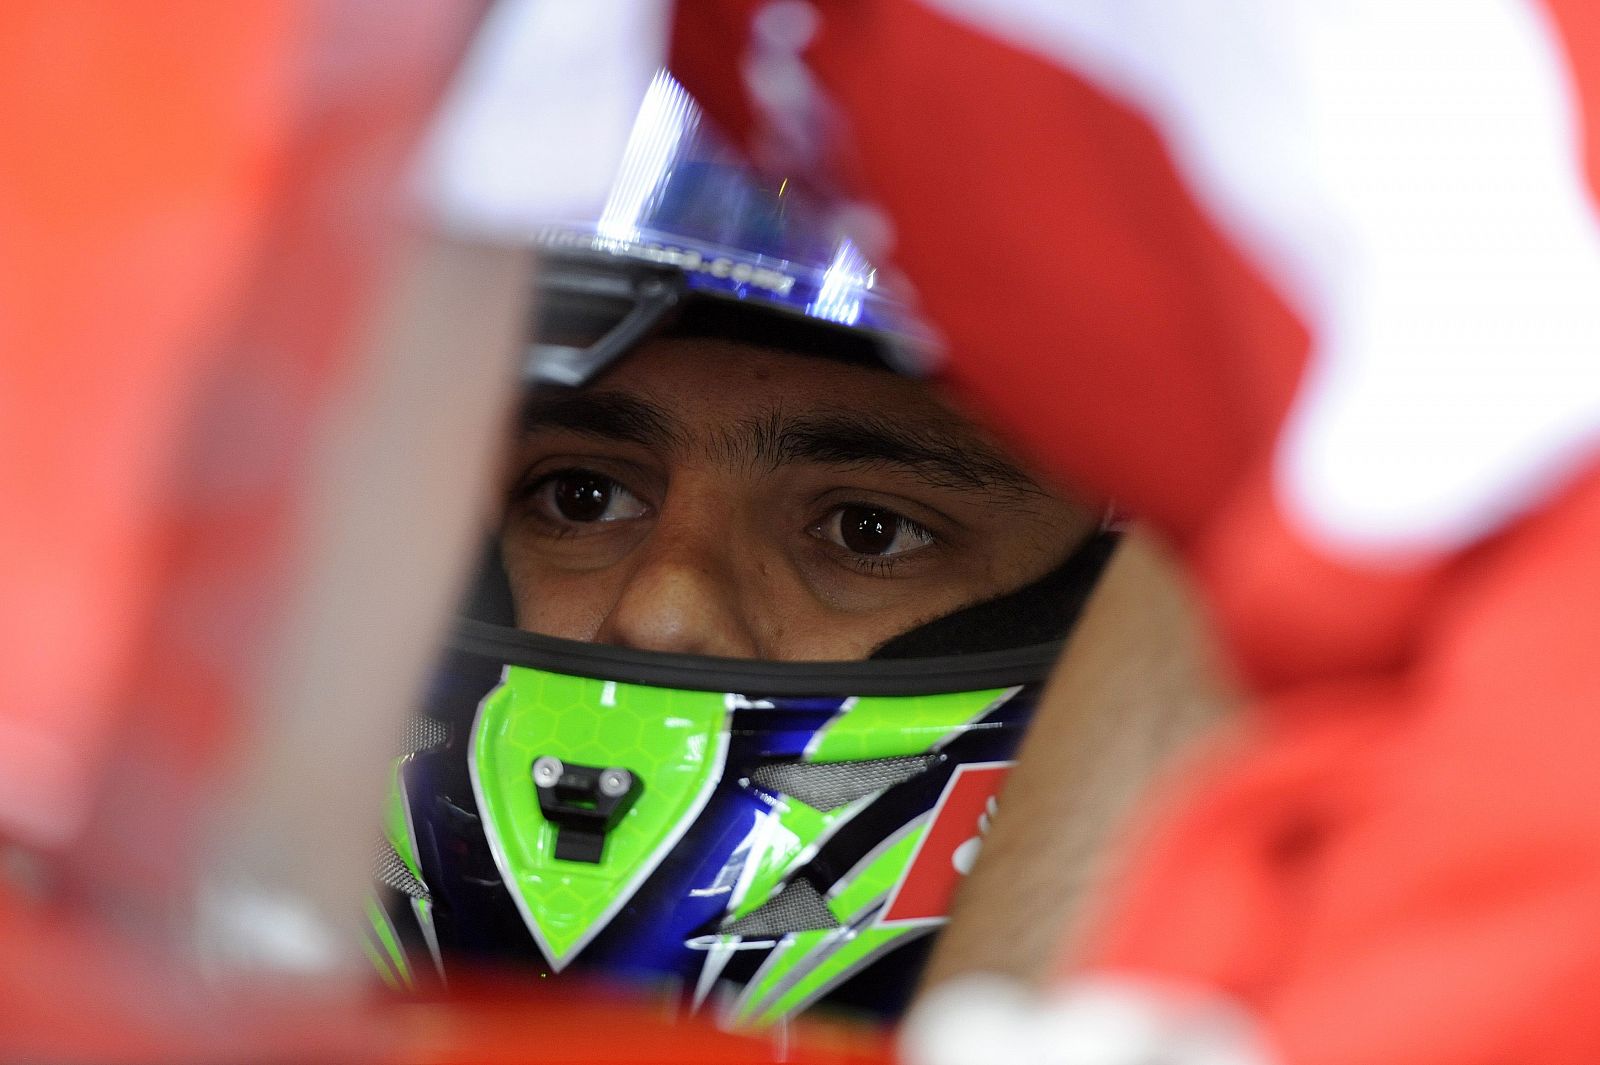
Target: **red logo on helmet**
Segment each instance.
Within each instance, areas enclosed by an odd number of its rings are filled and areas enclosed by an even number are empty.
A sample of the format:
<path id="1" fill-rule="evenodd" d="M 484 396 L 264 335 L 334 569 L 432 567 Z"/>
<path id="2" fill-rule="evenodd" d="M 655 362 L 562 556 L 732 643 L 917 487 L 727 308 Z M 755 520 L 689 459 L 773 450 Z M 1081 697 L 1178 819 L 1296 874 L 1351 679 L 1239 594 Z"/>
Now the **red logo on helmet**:
<path id="1" fill-rule="evenodd" d="M 970 871 L 996 808 L 996 794 L 1013 763 L 1008 761 L 962 765 L 953 774 L 932 811 L 928 829 L 912 856 L 902 879 L 884 909 L 878 924 L 922 923 L 946 920 L 950 901 L 960 879 Z"/>

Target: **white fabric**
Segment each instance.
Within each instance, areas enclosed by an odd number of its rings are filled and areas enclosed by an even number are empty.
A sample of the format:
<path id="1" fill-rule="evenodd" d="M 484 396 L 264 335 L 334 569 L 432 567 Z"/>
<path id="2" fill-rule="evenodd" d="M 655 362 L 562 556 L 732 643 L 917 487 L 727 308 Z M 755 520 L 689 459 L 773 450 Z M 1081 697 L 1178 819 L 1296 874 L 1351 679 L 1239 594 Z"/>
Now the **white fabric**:
<path id="1" fill-rule="evenodd" d="M 1600 444 L 1600 226 L 1585 186 L 1567 70 L 1543 10 L 1530 0 L 1225 0 L 1179 4 L 1158 0 L 922 0 L 926 5 L 1081 75 L 1144 114 L 1161 132 L 1198 200 L 1275 285 L 1314 331 L 1313 361 L 1276 456 L 1279 505 L 1311 541 L 1332 554 L 1369 562 L 1470 543 L 1548 494 Z"/>
<path id="2" fill-rule="evenodd" d="M 901 1060 L 910 1065 L 1269 1065 L 1274 1061 L 1242 1009 L 1214 996 L 1135 980 L 1102 976 L 1081 979 L 1039 997 L 1009 978 L 982 974 L 957 978 L 926 993 L 905 1021 L 900 1034 Z"/>
<path id="3" fill-rule="evenodd" d="M 460 235 L 502 242 L 524 242 L 544 223 L 597 216 L 616 173 L 641 98 L 665 55 L 668 15 L 666 0 L 502 0 L 490 12 L 449 95 L 421 162 L 418 176 L 423 203 L 439 225 Z"/>

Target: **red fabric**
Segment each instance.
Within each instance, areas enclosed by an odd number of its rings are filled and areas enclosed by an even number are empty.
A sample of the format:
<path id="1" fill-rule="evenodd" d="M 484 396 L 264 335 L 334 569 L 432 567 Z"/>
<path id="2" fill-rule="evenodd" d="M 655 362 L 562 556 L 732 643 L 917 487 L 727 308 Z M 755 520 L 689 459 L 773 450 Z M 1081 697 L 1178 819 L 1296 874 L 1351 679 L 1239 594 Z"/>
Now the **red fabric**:
<path id="1" fill-rule="evenodd" d="M 312 4 L 279 101 L 291 120 L 276 148 L 271 193 L 258 204 L 240 288 L 206 311 L 211 317 L 184 395 L 185 407 L 144 520 L 162 536 L 153 582 L 132 639 L 130 671 L 111 698 L 123 716 L 107 737 L 116 754 L 98 768 L 95 816 L 76 849 L 115 872 L 123 891 L 141 882 L 154 894 L 188 867 L 176 858 L 193 846 L 192 823 L 172 811 L 195 810 L 217 784 L 231 731 L 250 715 L 300 557 L 296 526 L 321 427 L 340 415 L 340 394 L 390 262 L 401 250 L 407 200 L 402 171 L 475 20 L 471 6 L 440 10 L 426 4 L 366 6 L 338 1 Z M 163 275 L 142 271 L 152 284 Z"/>
<path id="2" fill-rule="evenodd" d="M 1600 199 L 1600 8 L 1586 0 L 1542 0 L 1540 6 L 1548 12 L 1554 26 L 1557 45 L 1572 80 L 1572 88 L 1580 103 L 1580 142 L 1584 150 L 1589 184 L 1596 196 Z"/>
<path id="3" fill-rule="evenodd" d="M 155 9 L 112 8 L 91 17 L 59 4 L 9 8 L 0 23 L 0 84 L 10 105 L 0 110 L 0 144 L 8 163 L 0 175 L 0 284 L 8 295 L 0 323 L 0 435 L 0 497 L 6 505 L 0 528 L 0 635 L 8 665 L 0 674 L 0 829 L 30 837 L 41 820 L 77 829 L 146 629 L 169 547 L 166 501 L 176 449 L 222 308 L 238 298 L 289 126 L 288 94 L 302 10 L 289 4 L 218 19 L 204 3 L 176 3 Z"/>
<path id="4" fill-rule="evenodd" d="M 896 222 L 895 260 L 911 274 L 927 310 L 946 334 L 951 349 L 950 376 L 960 392 L 1072 482 L 1187 536 L 1236 485 L 1247 460 L 1270 444 L 1295 384 L 1307 344 L 1305 330 L 1195 205 L 1149 123 L 1070 72 L 980 37 L 908 1 L 822 4 L 825 22 L 807 57 L 849 126 L 848 158 L 836 159 Z M 685 5 L 675 67 L 692 92 L 716 104 L 730 94 L 719 60 L 729 56 L 732 34 L 700 5 Z M 717 116 L 738 128 L 753 120 L 745 107 Z M 1026 152 L 1026 167 L 1009 165 Z"/>
<path id="5" fill-rule="evenodd" d="M 1309 544 L 1280 510 L 1271 493 L 1270 455 L 1261 455 L 1228 504 L 1219 506 L 1202 532 L 1192 538 L 1186 555 L 1193 575 L 1200 584 L 1241 678 L 1262 691 L 1316 677 L 1332 678 L 1393 668 L 1416 653 L 1419 619 L 1431 609 L 1448 560 L 1424 558 L 1396 568 L 1363 568 L 1326 557 Z"/>
<path id="6" fill-rule="evenodd" d="M 1278 687 L 1264 702 L 1264 735 L 1193 788 L 1138 864 L 1096 954 L 1102 966 L 1200 978 L 1247 1000 L 1264 1019 L 1286 1060 L 1301 1065 L 1381 1059 L 1387 1062 L 1592 1062 L 1600 1045 L 1600 1017 L 1591 1009 L 1600 985 L 1600 817 L 1592 752 L 1600 748 L 1593 650 L 1600 645 L 1600 602 L 1586 591 L 1600 586 L 1600 476 L 1600 469 L 1517 529 L 1458 560 L 1415 635 L 1416 653 L 1401 666 Z"/>
<path id="7" fill-rule="evenodd" d="M 895 222 L 897 258 L 950 342 L 955 385 L 1068 481 L 1114 498 L 1175 536 L 1204 589 L 1237 665 L 1263 696 L 1249 737 L 1152 809 L 1153 835 L 1115 899 L 1091 960 L 1105 970 L 1197 979 L 1245 1001 L 1284 1061 L 1295 1063 L 1591 1062 L 1600 1057 L 1600 1024 L 1591 1006 L 1600 985 L 1600 809 L 1600 678 L 1591 663 L 1600 633 L 1600 470 L 1490 540 L 1454 557 L 1414 558 L 1387 569 L 1338 562 L 1317 551 L 1280 512 L 1271 487 L 1272 452 L 1308 346 L 1305 331 L 1193 202 L 1148 123 L 1070 72 L 953 23 L 913 0 L 819 3 L 825 21 L 804 58 L 829 95 L 849 144 L 832 162 Z M 719 108 L 737 85 L 727 53 L 749 5 L 727 2 L 715 22 L 710 3 L 682 6 L 674 55 L 680 77 L 753 145 L 772 135 L 755 107 Z M 1582 0 L 1549 3 L 1576 89 L 1591 186 L 1600 188 L 1600 12 Z M 694 45 L 715 32 L 720 57 Z"/>
<path id="8" fill-rule="evenodd" d="M 259 1056 L 248 1028 L 198 1031 L 199 990 L 96 923 L 97 904 L 115 898 L 120 922 L 176 917 L 191 887 L 191 856 L 231 740 L 245 729 L 295 560 L 294 530 L 316 429 L 327 422 L 401 217 L 400 169 L 473 20 L 470 6 L 302 2 L 248 7 L 180 0 L 160 5 L 11 4 L 0 11 L 0 268 L 0 500 L 0 646 L 0 850 L 15 842 L 52 853 L 50 890 L 36 897 L 0 884 L 11 930 L 0 946 L 0 1057 L 173 1060 L 150 1047 L 211 1045 L 204 1060 Z"/>

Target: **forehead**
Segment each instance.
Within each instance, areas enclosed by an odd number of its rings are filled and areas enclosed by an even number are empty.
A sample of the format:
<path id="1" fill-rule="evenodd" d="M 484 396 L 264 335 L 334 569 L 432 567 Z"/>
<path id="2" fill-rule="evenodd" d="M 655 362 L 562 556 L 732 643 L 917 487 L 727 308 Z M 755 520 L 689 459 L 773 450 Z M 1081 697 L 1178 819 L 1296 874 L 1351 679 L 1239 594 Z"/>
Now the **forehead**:
<path id="1" fill-rule="evenodd" d="M 745 419 L 770 413 L 851 412 L 963 435 L 973 432 L 966 422 L 921 384 L 886 370 L 722 339 L 689 337 L 648 340 L 591 385 L 595 391 L 626 393 L 643 398 L 670 413 L 693 435 L 717 431 L 729 417 Z"/>

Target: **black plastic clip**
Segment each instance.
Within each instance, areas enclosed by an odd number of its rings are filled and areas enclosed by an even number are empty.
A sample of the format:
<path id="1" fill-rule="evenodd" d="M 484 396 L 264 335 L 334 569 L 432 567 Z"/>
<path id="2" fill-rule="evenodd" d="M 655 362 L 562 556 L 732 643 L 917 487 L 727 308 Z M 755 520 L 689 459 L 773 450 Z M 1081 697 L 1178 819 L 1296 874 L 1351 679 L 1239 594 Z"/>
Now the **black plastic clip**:
<path id="1" fill-rule="evenodd" d="M 601 861 L 606 835 L 622 818 L 642 790 L 642 783 L 634 773 L 619 767 L 597 767 L 563 763 L 559 758 L 547 755 L 534 760 L 531 771 L 542 815 L 557 827 L 555 857 L 561 860 L 597 864 Z"/>

